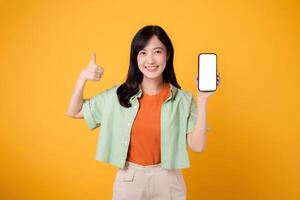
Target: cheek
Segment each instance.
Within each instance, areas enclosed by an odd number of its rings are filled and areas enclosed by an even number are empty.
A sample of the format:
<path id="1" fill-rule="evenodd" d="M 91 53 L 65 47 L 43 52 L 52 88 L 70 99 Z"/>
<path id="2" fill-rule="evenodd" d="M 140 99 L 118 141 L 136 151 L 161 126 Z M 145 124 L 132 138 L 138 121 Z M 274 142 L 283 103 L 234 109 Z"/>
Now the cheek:
<path id="1" fill-rule="evenodd" d="M 167 61 L 167 57 L 166 54 L 162 54 L 158 56 L 158 60 L 161 62 L 166 62 Z"/>
<path id="2" fill-rule="evenodd" d="M 137 61 L 138 68 L 139 68 L 141 72 L 143 69 L 143 60 L 138 58 Z"/>
<path id="3" fill-rule="evenodd" d="M 144 62 L 142 58 L 138 56 L 137 58 L 137 62 L 138 64 L 142 64 Z"/>

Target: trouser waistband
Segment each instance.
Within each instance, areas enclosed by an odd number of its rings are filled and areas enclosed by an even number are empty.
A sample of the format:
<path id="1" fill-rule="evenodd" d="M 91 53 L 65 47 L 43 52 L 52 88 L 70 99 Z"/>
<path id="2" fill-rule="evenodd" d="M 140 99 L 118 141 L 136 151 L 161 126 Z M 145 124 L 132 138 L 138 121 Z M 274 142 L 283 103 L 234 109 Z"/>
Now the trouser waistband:
<path id="1" fill-rule="evenodd" d="M 126 161 L 124 169 L 125 168 L 130 168 L 138 170 L 148 170 L 155 169 L 159 169 L 161 168 L 161 164 L 160 163 L 158 164 L 150 165 L 146 165 L 146 166 L 135 163 L 128 161 Z"/>

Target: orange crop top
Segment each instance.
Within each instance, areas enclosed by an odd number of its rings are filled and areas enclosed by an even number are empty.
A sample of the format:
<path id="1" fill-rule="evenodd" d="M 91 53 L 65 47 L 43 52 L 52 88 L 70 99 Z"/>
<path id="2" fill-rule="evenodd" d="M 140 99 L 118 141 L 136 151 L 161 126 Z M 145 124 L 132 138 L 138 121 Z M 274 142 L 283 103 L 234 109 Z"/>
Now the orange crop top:
<path id="1" fill-rule="evenodd" d="M 166 99 L 170 96 L 170 85 L 165 82 L 162 88 L 157 95 L 148 95 L 143 91 L 141 98 L 139 100 L 139 109 L 132 126 L 131 133 L 130 143 L 128 152 L 127 157 L 127 161 L 128 161 L 142 165 L 152 165 L 157 164 L 161 162 L 161 127 L 160 123 L 161 115 L 161 106 Z"/>

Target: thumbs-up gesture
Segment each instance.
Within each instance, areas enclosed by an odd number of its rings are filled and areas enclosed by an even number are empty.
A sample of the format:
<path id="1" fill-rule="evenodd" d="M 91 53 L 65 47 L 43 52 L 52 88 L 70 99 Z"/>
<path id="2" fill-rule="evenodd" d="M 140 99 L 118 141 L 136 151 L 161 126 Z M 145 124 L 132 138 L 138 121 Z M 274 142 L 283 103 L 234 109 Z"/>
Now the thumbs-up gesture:
<path id="1" fill-rule="evenodd" d="M 96 56 L 94 52 L 92 52 L 91 57 L 90 63 L 88 65 L 85 69 L 81 72 L 80 77 L 86 80 L 99 81 L 102 76 L 104 72 L 104 68 L 96 64 Z"/>

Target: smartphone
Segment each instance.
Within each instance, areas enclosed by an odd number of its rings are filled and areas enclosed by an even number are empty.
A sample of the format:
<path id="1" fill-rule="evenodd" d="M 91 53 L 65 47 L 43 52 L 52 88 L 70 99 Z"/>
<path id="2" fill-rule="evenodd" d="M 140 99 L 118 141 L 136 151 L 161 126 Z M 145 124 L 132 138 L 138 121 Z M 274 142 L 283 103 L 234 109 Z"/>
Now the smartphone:
<path id="1" fill-rule="evenodd" d="M 198 56 L 198 90 L 202 92 L 206 92 L 215 91 L 217 87 L 217 55 L 214 53 L 200 53 Z"/>

